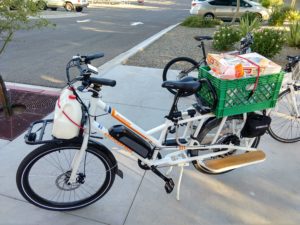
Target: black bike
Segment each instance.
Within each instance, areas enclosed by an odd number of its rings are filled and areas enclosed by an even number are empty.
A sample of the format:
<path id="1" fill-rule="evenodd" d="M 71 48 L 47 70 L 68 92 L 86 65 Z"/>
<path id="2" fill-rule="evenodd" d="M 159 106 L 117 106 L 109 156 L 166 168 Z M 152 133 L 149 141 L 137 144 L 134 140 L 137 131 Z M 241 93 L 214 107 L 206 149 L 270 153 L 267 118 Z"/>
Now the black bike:
<path id="1" fill-rule="evenodd" d="M 204 42 L 206 40 L 212 40 L 213 38 L 209 36 L 195 36 L 194 39 L 201 42 L 198 46 L 202 51 L 202 57 L 198 62 L 193 59 L 188 57 L 179 57 L 175 58 L 168 62 L 164 68 L 162 77 L 163 81 L 180 80 L 183 78 L 188 76 L 197 78 L 198 76 L 199 68 L 202 66 L 207 66 L 206 59 L 206 52 Z M 250 46 L 253 44 L 253 38 L 252 34 L 248 33 L 245 37 L 241 39 L 240 44 L 239 50 L 231 52 L 228 52 L 228 54 L 243 54 L 251 52 Z M 176 95 L 176 90 L 168 88 L 169 92 Z M 188 97 L 188 93 L 184 95 Z"/>

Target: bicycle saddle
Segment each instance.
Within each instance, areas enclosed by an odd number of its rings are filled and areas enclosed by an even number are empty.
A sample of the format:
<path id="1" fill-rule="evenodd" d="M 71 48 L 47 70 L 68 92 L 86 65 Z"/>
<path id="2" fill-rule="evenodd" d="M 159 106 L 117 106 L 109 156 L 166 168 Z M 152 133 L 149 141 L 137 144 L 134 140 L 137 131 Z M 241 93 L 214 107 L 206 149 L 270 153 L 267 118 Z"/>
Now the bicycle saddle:
<path id="1" fill-rule="evenodd" d="M 162 87 L 164 88 L 168 88 L 175 89 L 179 91 L 186 92 L 188 92 L 192 94 L 196 93 L 200 88 L 201 84 L 196 78 L 190 77 L 186 77 L 178 81 L 167 81 L 163 82 Z"/>
<path id="2" fill-rule="evenodd" d="M 213 38 L 209 36 L 195 36 L 194 39 L 198 41 L 208 40 L 212 40 Z"/>
<path id="3" fill-rule="evenodd" d="M 300 60 L 300 55 L 296 56 L 289 56 L 288 54 L 287 59 L 287 60 L 292 61 L 296 61 Z"/>

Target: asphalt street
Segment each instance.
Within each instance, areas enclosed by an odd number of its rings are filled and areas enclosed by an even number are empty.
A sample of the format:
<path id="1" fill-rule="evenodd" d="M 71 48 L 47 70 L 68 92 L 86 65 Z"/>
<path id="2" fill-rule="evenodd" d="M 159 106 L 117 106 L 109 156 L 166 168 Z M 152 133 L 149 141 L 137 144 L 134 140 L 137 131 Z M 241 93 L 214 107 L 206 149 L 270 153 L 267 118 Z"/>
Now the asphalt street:
<path id="1" fill-rule="evenodd" d="M 49 11 L 43 12 L 43 15 L 52 22 L 56 24 L 56 27 L 43 28 L 39 30 L 23 31 L 17 32 L 13 40 L 8 46 L 4 54 L 0 56 L 0 71 L 5 81 L 53 87 L 61 87 L 65 86 L 65 66 L 68 60 L 74 55 L 79 53 L 83 54 L 99 52 L 104 52 L 106 56 L 102 59 L 94 62 L 94 66 L 100 66 L 118 55 L 126 51 L 134 46 L 165 28 L 181 21 L 189 14 L 190 1 L 184 0 L 173 0 L 166 2 L 154 1 L 148 2 L 146 1 L 144 5 L 131 7 L 126 6 L 114 7 L 101 7 L 84 9 L 83 13 L 67 13 L 62 9 L 55 12 Z"/>

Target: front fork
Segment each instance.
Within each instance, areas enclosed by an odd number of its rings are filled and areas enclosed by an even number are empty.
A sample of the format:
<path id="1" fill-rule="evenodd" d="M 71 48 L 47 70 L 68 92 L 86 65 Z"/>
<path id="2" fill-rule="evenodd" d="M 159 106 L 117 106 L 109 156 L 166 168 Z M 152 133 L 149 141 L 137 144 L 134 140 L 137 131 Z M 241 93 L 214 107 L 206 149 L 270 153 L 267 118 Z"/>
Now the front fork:
<path id="1" fill-rule="evenodd" d="M 87 148 L 89 140 L 90 132 L 89 132 L 91 124 L 90 123 L 90 117 L 87 122 L 87 126 L 85 128 L 84 132 L 84 136 L 82 144 L 80 150 L 76 152 L 71 165 L 71 175 L 69 179 L 68 184 L 76 183 L 77 179 L 77 174 L 79 167 Z M 91 101 L 90 108 L 89 106 L 89 111 L 91 115 L 95 115 L 97 98 L 92 98 Z"/>
<path id="2" fill-rule="evenodd" d="M 82 144 L 80 150 L 76 152 L 76 153 L 73 159 L 71 166 L 71 175 L 69 179 L 68 184 L 71 184 L 76 183 L 77 179 L 77 172 L 79 168 L 81 162 L 86 151 L 89 139 L 89 134 L 85 132 Z"/>

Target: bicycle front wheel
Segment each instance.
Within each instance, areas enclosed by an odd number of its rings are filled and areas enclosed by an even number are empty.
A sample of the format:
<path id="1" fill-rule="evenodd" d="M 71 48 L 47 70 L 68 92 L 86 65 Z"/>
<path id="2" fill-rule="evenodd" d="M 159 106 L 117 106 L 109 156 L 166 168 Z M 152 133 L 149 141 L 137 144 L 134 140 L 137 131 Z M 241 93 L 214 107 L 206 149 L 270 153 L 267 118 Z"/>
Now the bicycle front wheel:
<path id="1" fill-rule="evenodd" d="M 198 78 L 198 70 L 200 65 L 194 60 L 190 58 L 186 57 L 179 57 L 174 59 L 167 63 L 163 71 L 163 76 L 162 74 L 163 81 L 176 81 L 180 80 L 185 77 L 189 76 L 193 77 Z M 170 88 L 168 88 L 169 92 L 170 92 L 175 95 L 177 91 Z M 182 96 L 188 96 L 188 94 L 184 95 Z"/>
<path id="2" fill-rule="evenodd" d="M 39 207 L 50 210 L 61 211 L 78 209 L 91 204 L 105 195 L 111 187 L 114 181 L 115 177 L 113 161 L 101 150 L 92 146 L 88 146 L 77 173 L 77 177 L 76 182 L 72 184 L 67 184 L 71 174 L 71 166 L 73 158 L 80 148 L 82 144 L 70 143 L 65 143 L 60 145 L 50 144 L 43 145 L 32 152 L 22 161 L 18 169 L 16 177 L 17 186 L 20 192 L 26 200 Z"/>
<path id="3" fill-rule="evenodd" d="M 286 89 L 286 90 L 279 94 L 278 100 L 275 108 L 271 110 L 270 115 L 272 119 L 268 132 L 275 140 L 285 143 L 292 143 L 300 141 L 300 118 L 299 113 L 297 116 L 297 111 L 300 113 L 300 86 L 294 88 L 295 97 L 294 95 L 293 97 L 290 89 Z M 292 99 L 294 96 L 297 104 L 294 106 Z"/>

